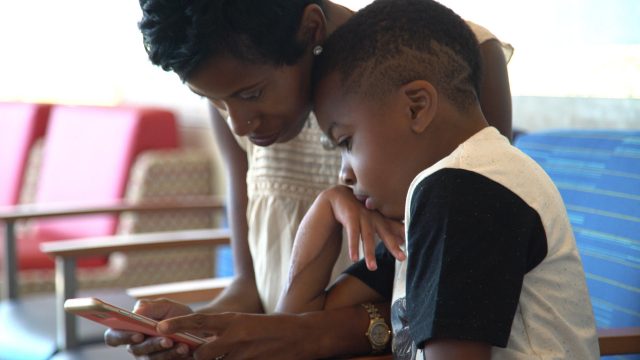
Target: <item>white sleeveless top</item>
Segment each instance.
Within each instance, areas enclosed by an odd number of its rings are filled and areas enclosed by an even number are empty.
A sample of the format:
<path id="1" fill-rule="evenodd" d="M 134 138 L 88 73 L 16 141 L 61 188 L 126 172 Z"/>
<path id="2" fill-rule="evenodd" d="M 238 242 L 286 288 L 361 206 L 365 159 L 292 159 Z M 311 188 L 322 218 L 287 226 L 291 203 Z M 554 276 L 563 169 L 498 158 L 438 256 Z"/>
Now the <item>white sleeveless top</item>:
<path id="1" fill-rule="evenodd" d="M 322 133 L 313 114 L 311 114 L 300 134 L 287 143 L 279 143 L 266 147 L 255 146 L 246 139 L 237 137 L 239 143 L 247 152 L 249 167 L 247 175 L 248 200 L 247 215 L 249 227 L 248 238 L 254 269 L 257 288 L 266 314 L 273 312 L 283 287 L 287 279 L 293 243 L 298 226 L 306 212 L 321 191 L 338 183 L 341 160 L 339 149 L 325 150 L 320 141 Z M 348 255 L 346 239 L 343 243 L 343 251 L 334 268 L 333 279 L 351 264 Z M 467 21 L 480 43 L 495 38 L 487 29 Z M 512 51 L 511 45 L 502 44 L 508 61 Z"/>

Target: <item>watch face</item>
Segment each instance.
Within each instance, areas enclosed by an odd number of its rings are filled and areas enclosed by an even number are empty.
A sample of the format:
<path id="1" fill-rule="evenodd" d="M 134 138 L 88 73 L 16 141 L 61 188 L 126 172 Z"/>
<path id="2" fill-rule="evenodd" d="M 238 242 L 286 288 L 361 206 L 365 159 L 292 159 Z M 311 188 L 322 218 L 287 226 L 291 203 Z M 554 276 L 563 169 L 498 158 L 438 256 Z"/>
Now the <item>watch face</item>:
<path id="1" fill-rule="evenodd" d="M 377 345 L 381 346 L 385 346 L 390 336 L 389 329 L 387 325 L 384 322 L 374 323 L 371 329 L 370 334 L 371 341 Z"/>

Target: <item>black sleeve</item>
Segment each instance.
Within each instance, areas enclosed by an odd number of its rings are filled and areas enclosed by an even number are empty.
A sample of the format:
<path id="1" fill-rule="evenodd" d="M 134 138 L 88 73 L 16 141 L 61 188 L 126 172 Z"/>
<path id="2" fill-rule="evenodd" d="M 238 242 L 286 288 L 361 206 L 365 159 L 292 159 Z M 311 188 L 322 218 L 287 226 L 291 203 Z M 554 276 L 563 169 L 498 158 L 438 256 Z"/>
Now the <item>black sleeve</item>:
<path id="1" fill-rule="evenodd" d="M 371 271 L 367 268 L 364 260 L 361 260 L 355 263 L 345 270 L 344 273 L 355 277 L 380 294 L 386 300 L 391 301 L 392 295 L 395 270 L 395 259 L 381 241 L 376 247 L 375 254 L 377 265 L 377 270 Z"/>
<path id="2" fill-rule="evenodd" d="M 411 337 L 420 348 L 430 339 L 443 338 L 486 342 L 494 346 L 506 347 L 519 299 L 524 275 L 543 260 L 547 251 L 546 237 L 539 215 L 517 195 L 500 184 L 471 171 L 456 169 L 443 169 L 424 179 L 415 189 L 410 205 L 411 216 L 408 233 L 408 254 L 406 293 L 407 312 Z"/>

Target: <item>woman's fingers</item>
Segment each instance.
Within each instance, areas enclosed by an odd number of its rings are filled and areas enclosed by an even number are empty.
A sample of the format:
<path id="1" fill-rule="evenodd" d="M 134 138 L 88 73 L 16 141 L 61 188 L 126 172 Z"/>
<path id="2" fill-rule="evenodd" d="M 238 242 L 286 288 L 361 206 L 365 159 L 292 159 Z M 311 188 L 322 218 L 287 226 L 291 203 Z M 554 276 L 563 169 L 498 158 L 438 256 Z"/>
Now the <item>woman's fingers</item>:
<path id="1" fill-rule="evenodd" d="M 111 329 L 107 329 L 104 335 L 105 343 L 110 346 L 116 347 L 117 346 L 133 344 L 141 343 L 144 339 L 144 335 L 140 333 L 136 332 L 117 330 Z"/>
<path id="2" fill-rule="evenodd" d="M 231 324 L 231 318 L 234 314 L 203 314 L 197 313 L 189 315 L 182 316 L 160 321 L 157 326 L 157 331 L 162 334 L 172 334 L 178 332 L 187 332 L 197 334 L 205 334 L 209 337 L 222 332 Z"/>

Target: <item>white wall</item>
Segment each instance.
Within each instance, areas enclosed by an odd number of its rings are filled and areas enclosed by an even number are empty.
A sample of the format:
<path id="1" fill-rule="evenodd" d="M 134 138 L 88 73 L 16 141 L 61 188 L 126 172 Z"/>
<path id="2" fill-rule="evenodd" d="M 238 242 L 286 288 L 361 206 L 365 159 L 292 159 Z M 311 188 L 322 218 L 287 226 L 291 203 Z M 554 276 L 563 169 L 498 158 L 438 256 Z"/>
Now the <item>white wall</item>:
<path id="1" fill-rule="evenodd" d="M 502 39 L 511 43 L 516 49 L 509 67 L 514 104 L 514 124 L 520 128 L 533 129 L 569 124 L 573 126 L 592 126 L 594 122 L 590 114 L 607 114 L 611 118 L 626 118 L 625 127 L 640 127 L 640 119 L 637 115 L 640 104 L 640 0 L 540 0 L 533 2 L 501 0 L 441 0 L 463 16 L 486 26 Z M 190 93 L 174 74 L 166 73 L 148 62 L 136 24 L 141 14 L 137 0 L 0 0 L 0 100 L 50 101 L 60 103 L 101 104 L 138 103 L 157 104 L 175 108 L 186 126 L 208 126 L 206 103 Z M 573 119 L 570 123 L 554 120 L 540 121 L 536 114 L 543 112 L 557 113 L 558 118 Z M 355 10 L 367 4 L 369 0 L 338 0 Z M 566 98 L 566 105 L 556 101 L 536 103 L 546 98 Z M 602 127 L 617 123 L 602 120 Z"/>
<path id="2" fill-rule="evenodd" d="M 205 101 L 194 95 L 182 84 L 177 76 L 151 65 L 143 48 L 141 36 L 136 23 L 142 15 L 137 0 L 0 0 L 0 100 L 44 101 L 58 103 L 112 105 L 123 103 L 135 103 L 154 104 L 176 108 L 184 124 L 207 125 L 207 109 Z"/>

